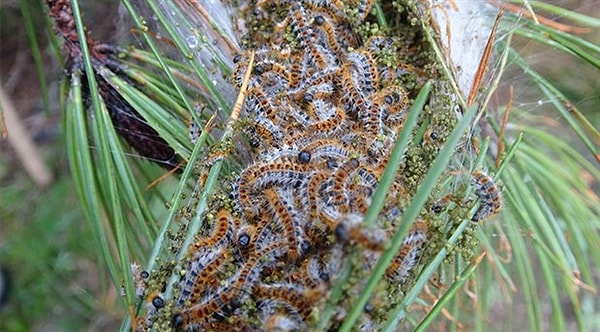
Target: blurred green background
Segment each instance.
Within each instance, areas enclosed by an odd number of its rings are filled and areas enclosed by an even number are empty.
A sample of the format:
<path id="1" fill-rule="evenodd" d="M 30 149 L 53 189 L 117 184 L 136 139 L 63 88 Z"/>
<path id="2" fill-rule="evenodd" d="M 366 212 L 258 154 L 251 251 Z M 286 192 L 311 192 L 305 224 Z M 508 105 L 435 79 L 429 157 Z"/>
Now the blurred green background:
<path id="1" fill-rule="evenodd" d="M 125 312 L 119 298 L 119 291 L 112 286 L 99 260 L 90 228 L 78 206 L 76 195 L 68 170 L 59 111 L 59 86 L 62 72 L 42 24 L 36 24 L 41 29 L 35 32 L 40 43 L 49 97 L 49 110 L 45 109 L 39 80 L 22 20 L 22 8 L 19 1 L 1 0 L 0 5 L 0 82 L 37 148 L 34 156 L 44 163 L 53 176 L 52 184 L 45 186 L 37 185 L 24 169 L 12 146 L 7 139 L 0 139 L 0 264 L 10 278 L 7 301 L 0 309 L 0 331 L 93 331 L 116 330 L 122 321 Z M 517 41 L 517 47 L 533 66 L 564 91 L 588 118 L 597 129 L 600 125 L 600 77 L 585 64 L 529 41 Z M 123 27 L 115 1 L 84 1 L 85 22 L 98 40 L 120 42 L 130 31 Z M 600 16 L 597 0 L 565 1 L 552 2 L 596 17 Z M 26 1 L 36 22 L 46 22 L 38 0 Z M 535 107 L 536 93 L 518 95 L 518 102 Z M 600 33 L 595 31 L 585 37 L 600 44 Z M 569 131 L 560 132 L 561 137 L 577 142 Z M 548 123 L 555 130 L 559 125 Z"/>
<path id="2" fill-rule="evenodd" d="M 69 172 L 61 126 L 59 103 L 59 88 L 63 73 L 43 24 L 48 24 L 39 1 L 25 1 L 39 30 L 34 32 L 39 40 L 49 96 L 49 109 L 45 110 L 40 82 L 23 22 L 22 9 L 20 1 L 0 1 L 0 82 L 37 149 L 31 157 L 43 162 L 52 175 L 54 181 L 45 186 L 36 184 L 25 170 L 12 145 L 6 138 L 0 139 L 0 264 L 8 275 L 10 283 L 5 304 L 0 309 L 0 331 L 93 331 L 116 330 L 123 318 L 124 311 L 117 292 L 108 280 L 99 258 L 89 223 L 84 219 Z M 89 1 L 84 4 L 86 19 L 94 34 L 107 40 L 119 39 L 116 27 L 119 23 L 117 14 L 118 4 L 114 1 Z"/>

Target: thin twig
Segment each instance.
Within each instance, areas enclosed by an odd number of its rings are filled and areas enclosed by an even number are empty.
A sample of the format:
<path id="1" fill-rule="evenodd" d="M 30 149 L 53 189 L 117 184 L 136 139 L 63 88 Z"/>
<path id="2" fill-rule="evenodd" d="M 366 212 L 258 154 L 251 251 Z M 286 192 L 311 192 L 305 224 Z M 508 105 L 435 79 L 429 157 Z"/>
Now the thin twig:
<path id="1" fill-rule="evenodd" d="M 238 119 L 241 112 L 242 108 L 247 92 L 248 83 L 251 75 L 254 61 L 255 52 L 252 50 L 248 64 L 248 68 L 245 74 L 240 91 L 237 98 L 231 113 L 229 120 L 227 124 L 227 131 L 231 130 L 233 126 Z"/>
<path id="2" fill-rule="evenodd" d="M 496 17 L 492 30 L 486 44 L 485 49 L 478 67 L 475 76 L 469 95 L 467 103 L 467 106 L 471 106 L 475 99 L 478 94 L 478 91 L 482 82 L 485 70 L 486 70 L 493 47 L 499 23 L 504 11 L 502 8 Z"/>
<path id="3" fill-rule="evenodd" d="M 5 131 L 9 142 L 14 149 L 18 158 L 23 165 L 25 170 L 38 187 L 44 187 L 48 185 L 52 182 L 53 178 L 52 174 L 40 156 L 42 155 L 35 145 L 31 137 L 18 116 L 14 106 L 10 98 L 5 92 L 4 88 L 0 85 L 0 99 L 2 114 L 4 118 L 6 129 L 3 129 L 3 134 Z"/>

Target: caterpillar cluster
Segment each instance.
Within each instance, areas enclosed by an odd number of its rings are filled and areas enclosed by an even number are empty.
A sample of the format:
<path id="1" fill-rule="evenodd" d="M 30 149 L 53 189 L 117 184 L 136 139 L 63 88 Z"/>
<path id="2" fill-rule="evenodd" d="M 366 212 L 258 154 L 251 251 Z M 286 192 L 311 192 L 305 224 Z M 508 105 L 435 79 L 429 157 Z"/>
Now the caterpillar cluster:
<path id="1" fill-rule="evenodd" d="M 232 205 L 223 204 L 209 224 L 209 229 L 189 248 L 188 257 L 173 306 L 168 307 L 170 328 L 189 331 L 212 330 L 304 330 L 314 323 L 351 247 L 360 247 L 361 268 L 367 273 L 374 267 L 386 243 L 397 228 L 402 213 L 397 203 L 408 196 L 400 174 L 396 178 L 387 195 L 386 204 L 375 225 L 369 228 L 362 227 L 362 220 L 370 204 L 408 111 L 410 93 L 396 82 L 402 75 L 414 75 L 402 67 L 392 68 L 379 61 L 379 52 L 394 50 L 395 39 L 377 36 L 364 41 L 354 32 L 348 16 L 348 7 L 337 1 L 302 1 L 258 2 L 251 14 L 269 22 L 274 27 L 268 44 L 257 48 L 241 120 L 244 135 L 255 161 L 244 169 L 234 181 L 230 197 Z M 418 262 L 428 235 L 428 223 L 420 218 L 410 231 L 385 276 L 392 285 L 404 283 Z M 234 58 L 233 84 L 240 88 L 248 68 L 247 53 Z M 374 1 L 358 1 L 352 12 L 355 18 L 364 20 Z M 374 308 L 363 315 L 361 329 L 370 330 L 376 325 Z M 337 307 L 333 327 L 345 317 L 345 309 Z M 348 289 L 347 296 L 359 291 Z"/>
<path id="2" fill-rule="evenodd" d="M 402 170 L 395 178 L 385 200 L 386 204 L 373 227 L 363 227 L 363 220 L 388 161 L 392 147 L 402 128 L 411 100 L 427 77 L 437 78 L 434 73 L 425 73 L 423 57 L 408 64 L 401 55 L 391 62 L 385 56 L 419 52 L 418 47 L 394 37 L 360 35 L 355 30 L 371 10 L 374 0 L 323 1 L 319 0 L 289 1 L 259 1 L 247 11 L 269 31 L 262 34 L 253 29 L 255 64 L 249 67 L 248 54 L 236 56 L 232 84 L 241 89 L 246 71 L 251 70 L 240 126 L 253 162 L 239 173 L 230 191 L 230 202 L 220 202 L 205 216 L 206 226 L 187 250 L 187 259 L 183 264 L 174 299 L 163 298 L 164 282 L 132 265 L 136 295 L 147 299 L 148 317 L 136 320 L 136 329 L 203 331 L 306 330 L 314 326 L 343 265 L 351 258 L 365 276 L 369 274 L 401 221 L 401 202 L 407 200 L 432 161 L 454 119 L 441 110 L 432 111 L 432 105 L 451 104 L 453 100 L 429 101 L 429 113 L 421 121 L 421 136 L 406 154 Z M 178 168 L 179 160 L 174 151 L 102 77 L 95 73 L 99 81 L 100 96 L 108 103 L 111 119 L 120 135 L 142 155 L 170 168 Z M 421 258 L 426 242 L 440 241 L 439 224 L 425 220 L 424 212 L 407 234 L 385 275 L 387 284 L 394 288 L 407 281 Z M 67 44 L 71 70 L 81 70 L 81 57 L 69 2 L 47 0 L 51 15 Z M 472 173 L 472 185 L 481 203 L 471 220 L 480 221 L 497 214 L 501 205 L 500 192 L 491 178 L 480 171 Z M 116 58 L 117 48 L 88 40 L 96 71 L 111 69 L 118 74 L 121 68 Z M 364 309 L 358 330 L 376 329 L 389 304 L 389 298 L 376 295 Z M 345 317 L 347 307 L 365 285 L 355 280 L 344 291 L 344 300 L 336 308 L 328 327 L 332 331 Z M 225 157 L 221 151 L 205 160 L 205 166 Z M 449 95 L 441 82 L 433 99 Z M 198 139 L 199 127 L 192 121 L 191 141 Z M 176 262 L 167 262 L 159 269 L 171 271 Z M 84 84 L 84 99 L 88 99 L 89 91 Z"/>

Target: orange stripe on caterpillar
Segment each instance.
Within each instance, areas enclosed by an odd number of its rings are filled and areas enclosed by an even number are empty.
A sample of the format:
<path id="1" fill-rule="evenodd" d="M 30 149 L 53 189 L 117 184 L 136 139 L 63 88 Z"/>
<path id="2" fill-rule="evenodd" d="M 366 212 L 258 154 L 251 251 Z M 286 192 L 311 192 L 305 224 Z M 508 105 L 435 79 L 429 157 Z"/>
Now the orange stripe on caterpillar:
<path id="1" fill-rule="evenodd" d="M 404 283 L 412 270 L 417 264 L 421 256 L 423 244 L 427 241 L 427 225 L 425 221 L 416 221 L 405 238 L 397 256 L 396 256 L 387 270 L 386 274 L 393 282 Z"/>
<path id="2" fill-rule="evenodd" d="M 303 233 L 298 214 L 293 205 L 293 197 L 290 195 L 283 195 L 281 194 L 273 188 L 265 188 L 264 193 L 268 202 L 267 208 L 271 210 L 272 216 L 281 226 L 283 230 L 288 248 L 288 257 L 291 261 L 295 261 L 306 251 L 303 247 L 304 240 Z"/>
<path id="3" fill-rule="evenodd" d="M 492 178 L 480 170 L 477 170 L 472 173 L 472 185 L 475 190 L 475 195 L 480 198 L 481 202 L 479 207 L 473 216 L 471 221 L 479 221 L 487 219 L 497 214 L 501 208 L 501 195 L 498 187 Z"/>

